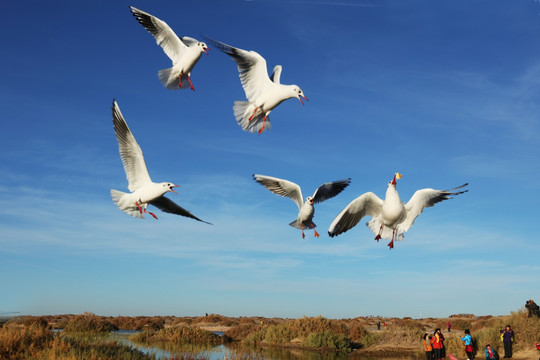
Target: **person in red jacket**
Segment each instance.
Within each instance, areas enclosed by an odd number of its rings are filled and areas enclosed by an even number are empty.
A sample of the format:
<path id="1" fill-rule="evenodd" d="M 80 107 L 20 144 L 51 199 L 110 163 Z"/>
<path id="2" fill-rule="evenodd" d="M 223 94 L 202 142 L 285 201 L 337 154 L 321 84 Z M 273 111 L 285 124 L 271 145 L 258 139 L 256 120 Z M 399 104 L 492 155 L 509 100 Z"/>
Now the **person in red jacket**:
<path id="1" fill-rule="evenodd" d="M 444 344 L 444 337 L 441 332 L 440 328 L 437 328 L 434 333 L 433 338 L 432 336 L 431 342 L 433 350 L 433 359 L 436 360 L 440 360 L 444 358 L 444 352 L 443 354 Z"/>

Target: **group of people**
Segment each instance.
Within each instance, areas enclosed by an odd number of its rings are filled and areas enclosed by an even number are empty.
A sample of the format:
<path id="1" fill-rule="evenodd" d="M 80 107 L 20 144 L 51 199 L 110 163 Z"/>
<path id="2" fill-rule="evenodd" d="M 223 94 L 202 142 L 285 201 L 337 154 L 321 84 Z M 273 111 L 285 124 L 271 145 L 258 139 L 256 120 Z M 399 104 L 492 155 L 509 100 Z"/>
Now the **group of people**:
<path id="1" fill-rule="evenodd" d="M 427 360 L 439 360 L 445 358 L 444 337 L 442 333 L 440 328 L 436 328 L 433 334 L 424 333 L 422 340 Z"/>
<path id="2" fill-rule="evenodd" d="M 427 360 L 441 360 L 446 357 L 446 353 L 444 343 L 445 340 L 440 328 L 436 328 L 433 334 L 424 333 L 422 339 L 423 345 Z M 500 331 L 502 340 L 504 347 L 504 358 L 512 358 L 512 344 L 514 340 L 514 333 L 510 326 L 511 325 L 506 325 L 505 329 Z M 473 339 L 469 329 L 464 330 L 464 336 L 460 338 L 463 342 L 467 356 L 467 360 L 474 360 L 476 352 Z M 488 343 L 484 348 L 485 360 L 498 360 L 499 356 L 496 350 Z"/>

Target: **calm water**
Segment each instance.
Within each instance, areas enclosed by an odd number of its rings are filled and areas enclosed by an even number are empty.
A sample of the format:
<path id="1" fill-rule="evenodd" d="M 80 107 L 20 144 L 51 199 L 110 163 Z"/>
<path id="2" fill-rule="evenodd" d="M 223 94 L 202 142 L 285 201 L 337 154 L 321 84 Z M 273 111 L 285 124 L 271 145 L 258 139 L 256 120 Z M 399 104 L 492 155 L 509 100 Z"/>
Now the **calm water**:
<path id="1" fill-rule="evenodd" d="M 190 354 L 195 358 L 215 360 L 223 360 L 225 357 L 232 360 L 238 360 L 242 359 L 251 360 L 397 360 L 410 359 L 409 357 L 395 358 L 374 358 L 360 357 L 353 354 L 331 353 L 326 354 L 312 351 L 293 349 L 266 348 L 254 349 L 247 349 L 236 344 L 221 345 L 212 347 L 186 346 L 172 348 L 165 345 L 164 349 L 156 347 L 145 347 L 130 341 L 128 337 L 138 332 L 131 330 L 120 330 L 110 335 L 118 342 L 129 345 L 141 351 L 146 354 L 153 354 L 158 360 L 167 360 L 174 355 L 178 356 Z M 221 335 L 222 333 L 215 333 Z"/>

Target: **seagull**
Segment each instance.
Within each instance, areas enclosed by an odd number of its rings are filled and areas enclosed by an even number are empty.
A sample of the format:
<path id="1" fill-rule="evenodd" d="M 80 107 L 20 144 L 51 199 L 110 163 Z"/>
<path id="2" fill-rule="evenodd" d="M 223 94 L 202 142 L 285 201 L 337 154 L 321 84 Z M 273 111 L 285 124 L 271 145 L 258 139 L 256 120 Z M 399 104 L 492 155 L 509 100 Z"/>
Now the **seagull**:
<path id="1" fill-rule="evenodd" d="M 313 205 L 331 198 L 337 195 L 347 187 L 350 183 L 351 179 L 347 179 L 324 183 L 316 189 L 312 196 L 308 196 L 304 202 L 301 189 L 297 184 L 287 180 L 264 175 L 254 174 L 253 179 L 264 186 L 269 190 L 277 195 L 290 198 L 298 205 L 299 211 L 297 218 L 288 225 L 302 230 L 302 238 L 305 238 L 304 228 L 313 229 L 315 238 L 320 236 L 315 229 L 316 225 L 312 221 L 314 214 L 314 209 Z"/>
<path id="2" fill-rule="evenodd" d="M 155 37 L 157 44 L 161 46 L 166 54 L 171 60 L 174 65 L 170 68 L 158 71 L 158 77 L 164 86 L 170 90 L 185 89 L 189 86 L 191 90 L 195 90 L 190 78 L 191 72 L 203 53 L 208 54 L 207 50 L 209 49 L 205 43 L 193 38 L 186 36 L 179 38 L 169 26 L 167 23 L 152 15 L 134 7 L 130 6 L 131 11 L 138 21 L 144 27 Z"/>
<path id="3" fill-rule="evenodd" d="M 178 193 L 173 189 L 180 186 L 169 182 L 156 183 L 151 180 L 146 165 L 142 151 L 126 122 L 115 99 L 113 102 L 112 111 L 113 119 L 113 123 L 119 146 L 119 150 L 128 182 L 129 193 L 122 192 L 117 190 L 111 189 L 110 193 L 113 201 L 121 210 L 136 218 L 144 218 L 143 213 L 149 214 L 156 219 L 158 218 L 154 213 L 147 211 L 147 206 L 150 204 L 165 212 L 192 218 L 199 221 L 209 224 L 211 224 L 198 218 L 163 195 L 168 192 Z"/>
<path id="4" fill-rule="evenodd" d="M 207 41 L 215 46 L 223 52 L 231 56 L 238 66 L 239 76 L 248 101 L 235 101 L 233 108 L 234 113 L 237 123 L 245 131 L 261 134 L 264 131 L 271 128 L 269 115 L 274 108 L 284 101 L 291 98 L 297 98 L 304 106 L 303 99 L 309 102 L 298 85 L 285 85 L 280 83 L 280 78 L 282 70 L 281 65 L 276 65 L 270 78 L 268 76 L 266 60 L 256 52 L 243 50 L 212 39 L 206 38 Z"/>
<path id="5" fill-rule="evenodd" d="M 373 218 L 366 224 L 376 235 L 375 240 L 379 241 L 382 238 L 392 240 L 387 244 L 391 250 L 394 245 L 394 240 L 404 240 L 403 233 L 409 230 L 415 220 L 422 212 L 425 208 L 430 207 L 439 202 L 450 199 L 454 196 L 467 192 L 469 190 L 454 191 L 463 188 L 468 185 L 468 183 L 449 190 L 437 190 L 429 188 L 416 191 L 408 203 L 402 203 L 396 188 L 396 180 L 400 179 L 402 175 L 397 172 L 392 180 L 388 184 L 384 202 L 372 192 L 367 192 L 354 200 L 336 217 L 330 226 L 328 232 L 331 238 L 336 236 L 354 227 L 364 216 L 368 215 Z"/>

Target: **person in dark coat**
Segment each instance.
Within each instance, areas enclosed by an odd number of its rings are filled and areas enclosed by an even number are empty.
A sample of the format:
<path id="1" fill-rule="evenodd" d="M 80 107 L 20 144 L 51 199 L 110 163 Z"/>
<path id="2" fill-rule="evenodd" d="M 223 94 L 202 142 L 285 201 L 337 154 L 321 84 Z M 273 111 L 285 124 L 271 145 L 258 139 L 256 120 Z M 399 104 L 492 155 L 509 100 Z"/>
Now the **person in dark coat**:
<path id="1" fill-rule="evenodd" d="M 505 329 L 500 331 L 502 334 L 503 341 L 505 354 L 503 358 L 512 358 L 512 344 L 514 340 L 514 333 L 511 328 L 510 325 L 506 325 Z"/>
<path id="2" fill-rule="evenodd" d="M 531 299 L 526 302 L 525 306 L 528 310 L 528 317 L 533 317 L 535 316 L 540 317 L 540 307 L 532 300 L 534 299 Z"/>

